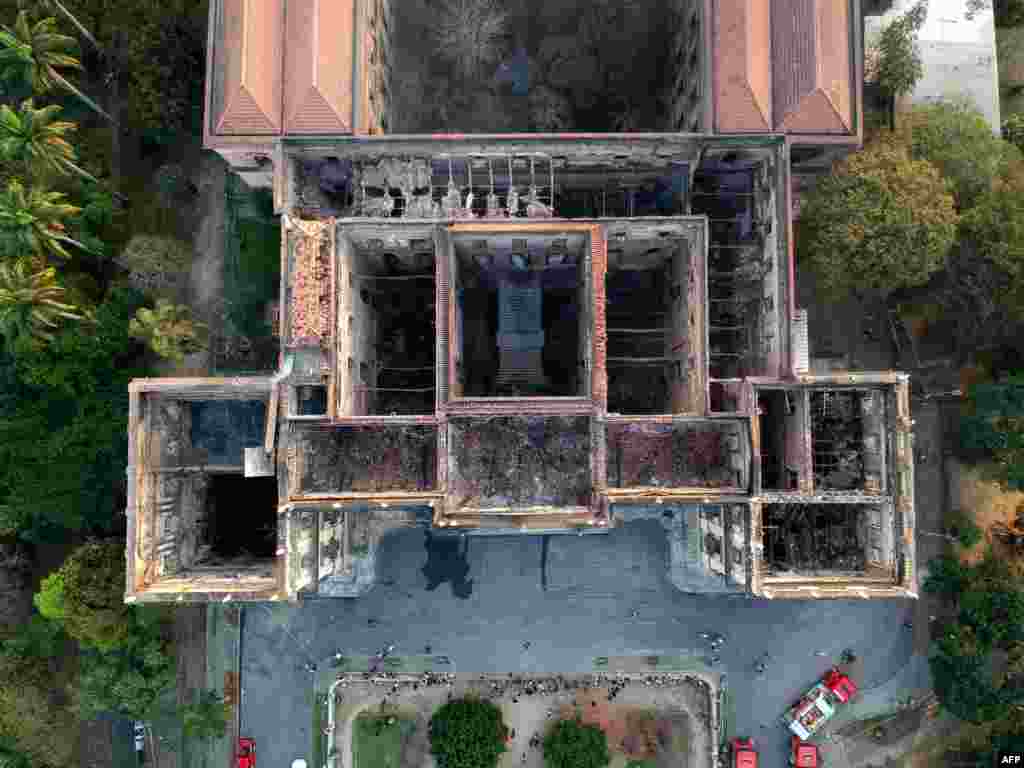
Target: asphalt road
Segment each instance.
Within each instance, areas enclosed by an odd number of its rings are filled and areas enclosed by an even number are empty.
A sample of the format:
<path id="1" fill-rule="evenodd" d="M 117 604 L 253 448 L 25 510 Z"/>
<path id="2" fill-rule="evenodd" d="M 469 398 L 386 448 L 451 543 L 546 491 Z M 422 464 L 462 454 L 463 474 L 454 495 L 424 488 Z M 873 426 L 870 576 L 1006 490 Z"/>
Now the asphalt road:
<path id="1" fill-rule="evenodd" d="M 721 662 L 735 699 L 736 734 L 753 736 L 761 746 L 763 767 L 784 766 L 787 734 L 777 720 L 784 708 L 836 661 L 843 648 L 854 648 L 864 663 L 859 685 L 870 688 L 888 680 L 908 661 L 913 639 L 902 623 L 914 617 L 914 601 L 773 601 L 685 595 L 670 585 L 665 576 L 667 550 L 661 525 L 647 521 L 634 523 L 603 536 L 551 536 L 545 550 L 543 537 L 469 538 L 466 554 L 472 591 L 465 598 L 455 596 L 448 582 L 429 592 L 421 569 L 427 558 L 424 531 L 412 530 L 394 534 L 381 543 L 379 585 L 361 599 L 317 599 L 297 605 L 246 606 L 243 621 L 241 730 L 258 738 L 261 765 L 287 766 L 296 757 L 310 758 L 312 674 L 300 667 L 305 661 L 324 662 L 334 653 L 370 654 L 393 642 L 395 655 L 422 653 L 429 643 L 433 653 L 450 656 L 458 672 L 590 672 L 596 656 L 706 654 L 695 634 L 709 629 L 727 636 Z M 772 659 L 763 680 L 753 679 L 753 662 L 766 652 Z"/>

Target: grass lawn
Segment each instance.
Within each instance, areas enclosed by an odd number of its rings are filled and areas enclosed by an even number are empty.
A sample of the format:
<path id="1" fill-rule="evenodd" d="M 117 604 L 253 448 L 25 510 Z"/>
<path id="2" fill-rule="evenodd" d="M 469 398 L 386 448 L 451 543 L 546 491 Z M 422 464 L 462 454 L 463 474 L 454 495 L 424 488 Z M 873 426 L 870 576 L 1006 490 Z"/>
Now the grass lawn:
<path id="1" fill-rule="evenodd" d="M 355 719 L 352 744 L 354 768 L 399 768 L 401 761 L 402 743 L 416 728 L 415 721 L 388 715 L 361 715 Z M 388 720 L 393 720 L 389 726 Z"/>

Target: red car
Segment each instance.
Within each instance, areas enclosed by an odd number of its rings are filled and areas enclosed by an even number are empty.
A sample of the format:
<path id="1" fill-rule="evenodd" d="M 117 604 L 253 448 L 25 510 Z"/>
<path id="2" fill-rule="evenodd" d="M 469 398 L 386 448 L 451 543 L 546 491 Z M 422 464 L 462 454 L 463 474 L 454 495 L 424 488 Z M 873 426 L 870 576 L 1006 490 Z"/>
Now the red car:
<path id="1" fill-rule="evenodd" d="M 735 737 L 732 741 L 732 768 L 757 768 L 758 764 L 758 756 L 752 739 L 743 740 Z"/>
<path id="2" fill-rule="evenodd" d="M 793 735 L 791 739 L 792 753 L 790 759 L 790 765 L 796 768 L 819 768 L 819 754 L 816 745 L 802 741 L 797 736 Z"/>
<path id="3" fill-rule="evenodd" d="M 237 768 L 255 768 L 256 764 L 256 753 L 255 740 L 251 738 L 243 737 L 238 738 L 237 763 Z"/>

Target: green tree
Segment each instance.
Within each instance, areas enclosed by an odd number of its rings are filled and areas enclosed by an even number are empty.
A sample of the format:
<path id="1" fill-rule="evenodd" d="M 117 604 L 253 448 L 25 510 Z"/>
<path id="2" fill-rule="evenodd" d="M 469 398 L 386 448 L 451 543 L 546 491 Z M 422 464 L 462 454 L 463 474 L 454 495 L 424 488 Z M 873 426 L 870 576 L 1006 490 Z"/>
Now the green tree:
<path id="1" fill-rule="evenodd" d="M 874 67 L 874 78 L 890 97 L 890 114 L 894 117 L 895 98 L 911 92 L 923 75 L 923 64 L 918 45 L 917 36 L 927 17 L 928 9 L 927 0 L 920 0 L 917 4 L 904 14 L 891 21 L 882 28 L 876 45 L 877 61 Z"/>
<path id="2" fill-rule="evenodd" d="M 74 38 L 57 33 L 57 20 L 51 17 L 30 22 L 28 11 L 20 11 L 12 29 L 5 26 L 0 32 L 0 77 L 25 83 L 37 94 L 45 94 L 58 87 L 74 95 L 98 114 L 113 122 L 112 118 L 97 104 L 66 79 L 61 73 L 62 69 L 82 70 L 78 59 L 66 52 L 77 47 Z"/>
<path id="3" fill-rule="evenodd" d="M 47 617 L 61 623 L 67 633 L 81 643 L 103 650 L 109 650 L 125 644 L 130 630 L 130 611 L 123 601 L 125 574 L 124 541 L 114 540 L 89 542 L 76 548 L 59 569 L 59 579 L 44 585 L 44 590 L 37 595 L 36 605 Z"/>
<path id="4" fill-rule="evenodd" d="M 1011 145 L 994 135 L 991 128 L 981 113 L 966 98 L 948 102 L 914 106 L 907 114 L 901 126 L 907 133 L 913 159 L 931 161 L 952 184 L 958 207 L 961 211 L 971 208 L 985 192 L 991 191 L 1007 160 Z"/>
<path id="5" fill-rule="evenodd" d="M 956 236 L 957 216 L 948 186 L 935 167 L 926 161 L 912 159 L 904 146 L 892 136 L 883 136 L 838 164 L 831 175 L 821 178 L 800 211 L 798 251 L 818 273 L 823 289 L 836 299 L 852 292 L 883 298 L 897 289 L 923 285 L 943 264 Z"/>
<path id="6" fill-rule="evenodd" d="M 140 301 L 139 295 L 117 287 L 95 311 L 95 323 L 87 334 L 71 328 L 64 328 L 43 348 L 19 344 L 0 347 L 0 531 L 31 542 L 66 537 L 68 531 L 113 532 L 123 501 L 127 448 L 128 383 L 132 378 L 149 375 L 147 370 L 138 366 L 139 346 L 128 335 L 128 324 Z"/>
<path id="7" fill-rule="evenodd" d="M 66 202 L 64 194 L 31 187 L 27 190 L 19 180 L 12 179 L 5 190 L 0 191 L 0 255 L 11 257 L 26 255 L 45 257 L 52 255 L 68 260 L 71 256 L 64 247 L 65 242 L 82 248 L 82 244 L 65 235 L 65 220 L 79 213 L 79 208 Z"/>
<path id="8" fill-rule="evenodd" d="M 999 480 L 1011 489 L 1024 489 L 1024 376 L 1016 375 L 997 383 L 976 384 L 969 389 L 960 426 L 960 450 L 962 458 L 970 462 L 992 461 Z"/>
<path id="9" fill-rule="evenodd" d="M 231 713 L 231 708 L 215 690 L 206 690 L 200 692 L 199 696 L 192 702 L 181 707 L 179 711 L 182 719 L 185 735 L 203 739 L 218 739 L 224 736 Z"/>
<path id="10" fill-rule="evenodd" d="M 174 687 L 176 680 L 176 666 L 169 642 L 170 614 L 166 609 L 149 606 L 134 606 L 129 610 L 130 626 L 125 641 L 120 647 L 108 651 L 87 647 L 81 650 L 79 688 L 79 715 L 84 718 L 94 717 L 102 712 L 111 711 L 137 719 L 148 719 L 159 711 L 161 696 Z"/>
<path id="11" fill-rule="evenodd" d="M 493 702 L 472 698 L 451 700 L 436 711 L 430 721 L 431 750 L 441 768 L 494 768 L 500 756 L 506 749 L 507 728 L 503 721 L 501 711 Z"/>
<path id="12" fill-rule="evenodd" d="M 78 129 L 74 122 L 57 120 L 62 108 L 56 104 L 39 109 L 34 108 L 33 99 L 23 101 L 19 110 L 15 111 L 8 105 L 0 105 L 0 159 L 14 163 L 26 175 L 35 175 L 41 168 L 61 174 L 73 173 L 97 184 L 97 179 L 78 165 L 76 152 L 66 136 Z"/>
<path id="13" fill-rule="evenodd" d="M 974 565 L 960 565 L 960 592 L 946 594 L 956 609 L 956 620 L 933 645 L 930 660 L 934 687 L 941 703 L 959 718 L 977 723 L 997 721 L 1004 717 L 1009 708 L 1024 705 L 1024 676 L 1024 646 L 1024 578 L 1005 561 L 989 552 L 981 562 Z M 1010 662 L 1006 673 L 998 673 L 995 652 L 1009 656 Z"/>
<path id="14" fill-rule="evenodd" d="M 64 288 L 57 282 L 56 271 L 52 266 L 34 272 L 27 259 L 20 259 L 12 263 L 0 263 L 0 334 L 11 340 L 16 340 L 20 337 L 30 337 L 47 342 L 54 338 L 54 330 L 58 328 L 63 320 L 83 320 L 86 316 L 73 305 L 66 302 Z"/>
<path id="15" fill-rule="evenodd" d="M 186 355 L 205 349 L 205 326 L 191 319 L 191 310 L 186 305 L 176 305 L 164 299 L 158 299 L 155 309 L 140 308 L 129 326 L 130 333 L 136 338 L 146 343 L 157 355 L 181 363 Z"/>
<path id="16" fill-rule="evenodd" d="M 602 768 L 608 764 L 610 759 L 605 733 L 596 725 L 585 725 L 578 719 L 559 721 L 545 737 L 543 747 L 544 759 L 546 768 Z"/>

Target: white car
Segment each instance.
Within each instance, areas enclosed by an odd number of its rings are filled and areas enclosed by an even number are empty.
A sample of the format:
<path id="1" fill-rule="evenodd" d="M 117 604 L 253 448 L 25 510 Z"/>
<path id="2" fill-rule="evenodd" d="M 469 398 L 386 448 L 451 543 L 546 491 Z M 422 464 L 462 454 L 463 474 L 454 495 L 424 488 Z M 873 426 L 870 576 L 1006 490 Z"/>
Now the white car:
<path id="1" fill-rule="evenodd" d="M 145 723 L 141 721 L 133 721 L 133 726 L 135 749 L 138 752 L 143 752 L 145 743 Z"/>

